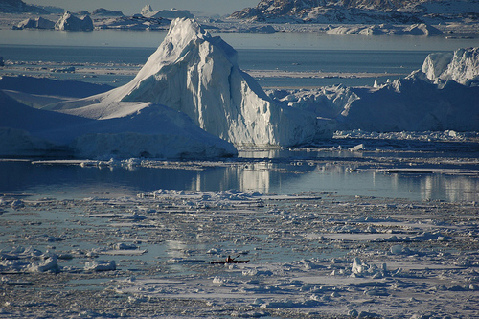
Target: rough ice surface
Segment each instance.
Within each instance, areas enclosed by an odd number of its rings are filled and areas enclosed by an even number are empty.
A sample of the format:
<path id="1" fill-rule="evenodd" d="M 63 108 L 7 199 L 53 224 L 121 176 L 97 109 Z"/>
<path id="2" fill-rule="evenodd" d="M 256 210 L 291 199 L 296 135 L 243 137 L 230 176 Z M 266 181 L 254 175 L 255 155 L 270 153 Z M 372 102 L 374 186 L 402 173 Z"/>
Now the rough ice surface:
<path id="1" fill-rule="evenodd" d="M 478 309 L 479 273 L 477 202 L 416 202 L 408 200 L 352 196 L 338 196 L 331 193 L 280 195 L 233 191 L 213 192 L 159 190 L 136 195 L 105 198 L 95 197 L 59 200 L 54 198 L 20 199 L 7 195 L 0 197 L 1 221 L 0 281 L 4 290 L 0 317 L 28 318 L 73 316 L 103 318 L 120 317 L 257 317 L 314 318 L 363 317 L 400 318 L 451 317 L 476 318 Z M 209 263 L 213 261 L 224 261 L 227 256 L 249 262 L 240 264 Z"/>
<path id="2" fill-rule="evenodd" d="M 164 41 L 133 80 L 125 85 L 92 99 L 104 104 L 122 102 L 147 102 L 163 104 L 189 115 L 197 125 L 208 132 L 238 146 L 292 146 L 310 143 L 319 138 L 330 137 L 332 133 L 329 125 L 317 120 L 312 112 L 277 105 L 268 98 L 255 80 L 238 68 L 237 52 L 220 38 L 212 36 L 191 19 L 175 19 Z M 87 100 L 74 104 L 65 104 L 62 108 L 70 108 L 91 103 Z"/>
<path id="3" fill-rule="evenodd" d="M 42 17 L 39 17 L 35 18 L 29 18 L 21 22 L 16 26 L 12 28 L 16 30 L 31 29 L 36 29 L 51 30 L 55 29 L 55 22 L 49 20 Z"/>
<path id="4" fill-rule="evenodd" d="M 425 60 L 422 66 L 422 71 L 429 80 L 437 82 L 451 80 L 464 84 L 477 83 L 479 82 L 479 48 L 466 48 L 456 50 L 453 54 L 447 53 L 434 53 L 429 55 Z"/>

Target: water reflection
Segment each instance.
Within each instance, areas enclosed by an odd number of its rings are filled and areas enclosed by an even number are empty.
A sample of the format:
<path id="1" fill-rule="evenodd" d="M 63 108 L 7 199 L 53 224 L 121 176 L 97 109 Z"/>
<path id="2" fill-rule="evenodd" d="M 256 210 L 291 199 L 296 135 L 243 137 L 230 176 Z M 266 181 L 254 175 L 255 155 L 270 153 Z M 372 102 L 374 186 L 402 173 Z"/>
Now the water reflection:
<path id="1" fill-rule="evenodd" d="M 355 195 L 413 199 L 416 200 L 479 201 L 479 175 L 449 175 L 441 172 L 417 174 L 405 173 L 387 173 L 370 169 L 357 170 L 358 163 L 352 160 L 349 164 L 343 163 L 293 160 L 286 162 L 276 162 L 269 160 L 244 163 L 229 166 L 205 167 L 201 171 L 181 168 L 161 168 L 127 167 L 103 168 L 60 165 L 33 165 L 29 162 L 0 162 L 0 193 L 32 193 L 38 196 L 54 196 L 58 198 L 75 198 L 112 195 L 133 194 L 161 189 L 207 191 L 221 191 L 234 189 L 241 191 L 258 191 L 264 193 L 274 193 L 285 194 L 307 192 L 334 192 L 341 195 Z"/>
<path id="2" fill-rule="evenodd" d="M 479 184 L 479 180 L 477 177 L 473 178 L 462 176 L 454 176 L 431 174 L 423 177 L 421 181 L 421 189 L 422 199 L 431 199 L 444 198 L 448 201 L 478 201 Z"/>

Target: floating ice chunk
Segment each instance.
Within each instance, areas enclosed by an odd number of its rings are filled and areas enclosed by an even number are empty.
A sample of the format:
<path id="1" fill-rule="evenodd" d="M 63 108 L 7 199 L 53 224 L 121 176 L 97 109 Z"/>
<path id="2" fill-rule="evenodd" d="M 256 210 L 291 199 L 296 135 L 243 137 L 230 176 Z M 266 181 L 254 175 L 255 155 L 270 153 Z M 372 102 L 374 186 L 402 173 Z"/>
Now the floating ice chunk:
<path id="1" fill-rule="evenodd" d="M 53 272 L 59 272 L 59 267 L 57 262 L 57 258 L 56 254 L 51 256 L 47 257 L 42 261 L 38 263 L 34 263 L 27 267 L 27 271 L 30 272 L 48 272 L 46 271 Z"/>
<path id="2" fill-rule="evenodd" d="M 364 148 L 364 144 L 360 144 L 355 146 L 351 148 L 350 147 L 350 151 L 354 151 L 363 150 Z"/>
<path id="3" fill-rule="evenodd" d="M 272 276 L 273 274 L 273 272 L 269 270 L 248 269 L 247 269 L 246 269 L 242 271 L 242 275 L 245 276 Z"/>
<path id="4" fill-rule="evenodd" d="M 24 207 L 25 205 L 23 201 L 21 200 L 16 200 L 12 201 L 11 205 L 10 205 L 12 209 L 19 209 Z"/>
<path id="5" fill-rule="evenodd" d="M 394 255 L 398 255 L 403 253 L 404 251 L 404 249 L 402 245 L 393 245 L 390 249 L 390 253 Z"/>
<path id="6" fill-rule="evenodd" d="M 95 261 L 91 262 L 86 262 L 84 268 L 85 271 L 109 271 L 116 270 L 116 265 L 115 261 Z"/>
<path id="7" fill-rule="evenodd" d="M 379 266 L 375 264 L 370 265 L 364 262 L 363 262 L 358 258 L 354 258 L 351 271 L 352 272 L 351 276 L 355 277 L 356 276 L 371 276 L 374 278 L 379 278 L 383 277 L 388 274 L 387 267 L 386 263 L 383 263 Z"/>
<path id="8" fill-rule="evenodd" d="M 228 280 L 219 277 L 215 277 L 213 280 L 214 285 L 215 284 L 222 285 L 226 283 L 227 281 Z"/>
<path id="9" fill-rule="evenodd" d="M 138 248 L 139 247 L 135 244 L 119 243 L 118 243 L 114 245 L 114 249 L 121 250 L 134 250 Z"/>

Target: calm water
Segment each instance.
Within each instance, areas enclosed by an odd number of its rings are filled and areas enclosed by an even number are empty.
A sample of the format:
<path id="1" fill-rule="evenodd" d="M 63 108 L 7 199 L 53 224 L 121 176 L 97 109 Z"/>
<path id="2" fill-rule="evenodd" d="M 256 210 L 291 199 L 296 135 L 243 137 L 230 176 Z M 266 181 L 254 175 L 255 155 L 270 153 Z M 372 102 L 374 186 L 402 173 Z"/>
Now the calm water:
<path id="1" fill-rule="evenodd" d="M 479 46 L 479 38 L 469 39 L 446 39 L 440 36 L 429 37 L 411 36 L 386 36 L 336 35 L 330 35 L 314 33 L 286 33 L 264 34 L 232 33 L 219 33 L 222 38 L 236 49 L 261 49 L 316 50 L 354 50 L 407 51 L 452 51 L 458 48 L 475 46 Z M 142 32 L 106 30 L 95 32 L 68 32 L 24 30 L 25 31 L 0 30 L 0 43 L 11 45 L 74 46 L 85 46 L 136 47 L 157 48 L 166 35 L 166 32 Z"/>
<path id="2" fill-rule="evenodd" d="M 299 79 L 283 78 L 259 78 L 258 80 L 263 87 L 313 87 L 336 84 L 340 82 L 346 85 L 372 85 L 375 79 L 383 81 L 401 78 L 415 70 L 420 69 L 424 58 L 431 52 L 415 51 L 399 51 L 395 52 L 371 51 L 310 50 L 301 50 L 267 49 L 263 50 L 253 49 L 238 49 L 240 67 L 245 70 L 279 70 L 291 72 L 332 72 L 351 73 L 364 72 L 385 74 L 384 76 L 362 79 L 321 79 L 303 78 Z M 55 67 L 55 62 L 67 62 L 80 68 L 85 62 L 89 65 L 112 63 L 126 69 L 132 68 L 131 63 L 137 68 L 146 62 L 155 49 L 151 48 L 86 47 L 56 46 L 0 45 L 0 54 L 6 59 L 22 61 L 24 68 L 41 66 L 42 62 L 49 62 L 48 68 Z M 129 82 L 132 76 L 106 75 L 86 80 L 119 85 Z M 82 79 L 83 74 L 55 74 L 57 78 Z M 5 74 L 10 72 L 6 67 L 0 74 Z M 28 74 L 27 70 L 23 72 Z"/>
<path id="3" fill-rule="evenodd" d="M 234 167 L 215 167 L 202 170 L 137 168 L 132 170 L 119 167 L 113 168 L 82 168 L 78 166 L 58 165 L 35 165 L 28 161 L 22 162 L 0 161 L 0 193 L 33 194 L 38 197 L 53 196 L 60 198 L 79 198 L 92 196 L 129 195 L 161 189 L 205 191 L 219 191 L 232 190 L 287 194 L 306 192 L 331 192 L 341 195 L 355 195 L 410 199 L 415 200 L 479 201 L 479 176 L 452 175 L 436 173 L 414 174 L 409 173 L 397 174 L 390 174 L 372 169 L 356 171 L 350 171 L 351 165 L 329 163 L 323 164 L 276 164 L 262 162 Z"/>
<path id="4" fill-rule="evenodd" d="M 278 33 L 270 35 L 260 34 L 241 34 L 228 33 L 219 35 L 238 51 L 240 67 L 245 70 L 280 70 L 294 72 L 331 72 L 352 73 L 363 72 L 385 74 L 374 78 L 358 79 L 320 79 L 260 78 L 259 82 L 264 87 L 314 87 L 342 83 L 346 85 L 372 85 L 376 79 L 380 82 L 404 77 L 411 72 L 420 68 L 425 57 L 432 52 L 449 52 L 462 47 L 479 46 L 479 39 L 446 39 L 442 37 L 387 36 L 327 35 L 312 33 Z M 142 65 L 164 39 L 166 32 L 130 32 L 108 30 L 88 33 L 80 32 L 26 31 L 0 30 L 0 56 L 7 60 L 26 61 L 25 68 L 29 66 L 28 61 L 68 62 L 72 64 L 91 63 L 106 63 Z M 86 80 L 121 85 L 130 80 L 131 76 L 106 75 Z M 69 78 L 80 79 L 82 75 L 54 75 L 59 78 Z M 0 76 L 9 70 L 0 70 Z"/>

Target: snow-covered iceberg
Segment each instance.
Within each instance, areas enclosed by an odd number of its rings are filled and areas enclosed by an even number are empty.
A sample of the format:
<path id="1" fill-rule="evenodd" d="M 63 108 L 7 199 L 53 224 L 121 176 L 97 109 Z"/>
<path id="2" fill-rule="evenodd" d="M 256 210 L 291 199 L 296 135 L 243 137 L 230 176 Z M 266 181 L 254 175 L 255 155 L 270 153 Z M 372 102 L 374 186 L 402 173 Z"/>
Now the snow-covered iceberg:
<path id="1" fill-rule="evenodd" d="M 94 29 L 93 22 L 89 15 L 85 15 L 84 17 L 80 18 L 77 17 L 67 10 L 60 19 L 55 23 L 55 29 L 61 31 L 93 31 Z"/>
<path id="2" fill-rule="evenodd" d="M 51 21 L 42 17 L 38 17 L 36 18 L 29 18 L 20 22 L 18 25 L 13 27 L 14 30 L 33 29 L 40 29 L 51 30 L 55 29 L 55 22 Z"/>
<path id="3" fill-rule="evenodd" d="M 266 95 L 260 86 L 252 77 L 240 70 L 237 59 L 237 52 L 219 37 L 214 37 L 204 30 L 193 19 L 179 19 L 172 20 L 170 31 L 155 53 L 149 57 L 148 61 L 133 80 L 123 86 L 100 95 L 72 103 L 60 105 L 64 112 L 90 118 L 106 117 L 111 112 L 116 112 L 115 105 L 121 102 L 139 103 L 140 102 L 162 104 L 187 114 L 197 125 L 206 131 L 238 146 L 292 146 L 310 143 L 319 138 L 332 136 L 330 126 L 326 124 L 320 125 L 313 112 L 277 105 Z"/>

